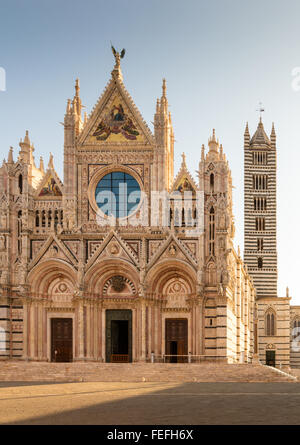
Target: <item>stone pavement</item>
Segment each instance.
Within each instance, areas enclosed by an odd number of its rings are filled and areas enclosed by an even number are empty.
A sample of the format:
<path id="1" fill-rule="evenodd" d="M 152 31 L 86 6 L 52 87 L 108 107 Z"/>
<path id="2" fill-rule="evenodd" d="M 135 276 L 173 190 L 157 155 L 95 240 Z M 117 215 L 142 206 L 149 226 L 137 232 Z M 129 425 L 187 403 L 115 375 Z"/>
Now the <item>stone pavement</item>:
<path id="1" fill-rule="evenodd" d="M 85 425 L 91 424 L 102 425 L 173 425 L 177 424 L 194 425 L 217 424 L 249 424 L 300 424 L 300 383 L 205 383 L 95 382 L 50 384 L 2 382 L 0 386 L 0 424 Z"/>

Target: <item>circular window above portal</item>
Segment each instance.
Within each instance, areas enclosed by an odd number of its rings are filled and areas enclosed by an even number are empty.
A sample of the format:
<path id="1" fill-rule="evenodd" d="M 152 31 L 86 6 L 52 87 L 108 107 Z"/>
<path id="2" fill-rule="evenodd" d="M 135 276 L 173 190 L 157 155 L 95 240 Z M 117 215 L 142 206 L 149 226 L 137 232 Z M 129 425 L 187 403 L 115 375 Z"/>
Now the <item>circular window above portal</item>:
<path id="1" fill-rule="evenodd" d="M 114 171 L 103 176 L 96 185 L 95 194 L 95 199 L 98 207 L 105 215 L 120 218 L 128 217 L 136 211 L 139 205 L 141 198 L 141 191 L 140 186 L 134 177 L 127 173 L 119 171 Z"/>

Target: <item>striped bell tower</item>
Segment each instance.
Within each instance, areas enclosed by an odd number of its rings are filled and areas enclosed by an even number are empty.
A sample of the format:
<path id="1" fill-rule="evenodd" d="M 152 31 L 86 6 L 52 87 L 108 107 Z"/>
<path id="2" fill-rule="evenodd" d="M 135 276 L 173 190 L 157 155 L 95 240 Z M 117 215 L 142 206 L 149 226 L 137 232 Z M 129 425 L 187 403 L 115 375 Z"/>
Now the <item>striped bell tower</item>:
<path id="1" fill-rule="evenodd" d="M 273 123 L 270 139 L 266 134 L 264 128 L 261 117 L 256 131 L 251 139 L 247 123 L 244 136 L 244 262 L 248 265 L 248 270 L 253 279 L 257 294 L 257 299 L 264 297 L 277 297 L 277 253 L 276 230 L 276 135 Z"/>

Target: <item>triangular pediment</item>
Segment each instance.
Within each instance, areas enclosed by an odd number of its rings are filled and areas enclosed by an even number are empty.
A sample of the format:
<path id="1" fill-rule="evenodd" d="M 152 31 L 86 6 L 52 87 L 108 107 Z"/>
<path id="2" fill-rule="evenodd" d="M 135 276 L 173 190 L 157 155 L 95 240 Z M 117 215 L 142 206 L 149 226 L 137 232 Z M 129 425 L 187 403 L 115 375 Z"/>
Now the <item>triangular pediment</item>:
<path id="1" fill-rule="evenodd" d="M 38 185 L 37 189 L 35 193 L 35 197 L 39 199 L 54 199 L 52 198 L 58 199 L 62 198 L 63 186 L 57 174 L 53 168 L 49 168 L 43 177 Z"/>
<path id="2" fill-rule="evenodd" d="M 172 234 L 171 233 L 167 240 L 160 246 L 148 264 L 148 270 L 155 264 L 159 261 L 165 259 L 174 259 L 186 261 L 192 265 L 196 268 L 197 266 L 197 260 L 188 248 L 184 245 L 183 245 L 181 241 Z"/>
<path id="3" fill-rule="evenodd" d="M 86 270 L 90 269 L 91 266 L 95 263 L 104 260 L 104 259 L 117 260 L 119 259 L 127 261 L 136 266 L 140 265 L 139 264 L 138 258 L 124 240 L 123 241 L 113 229 L 107 236 L 104 240 L 95 251 L 88 261 L 86 265 Z"/>
<path id="4" fill-rule="evenodd" d="M 29 270 L 33 268 L 38 262 L 48 259 L 52 259 L 61 260 L 65 261 L 74 266 L 78 262 L 74 255 L 67 248 L 55 235 L 50 235 L 48 239 L 42 244 L 42 242 L 37 247 L 34 258 L 32 260 L 29 265 Z"/>
<path id="5" fill-rule="evenodd" d="M 96 145 L 104 146 L 121 145 L 127 145 L 131 146 L 138 145 L 154 145 L 154 139 L 151 132 L 124 86 L 121 80 L 112 78 L 89 117 L 82 132 L 79 137 L 78 146 L 83 145 L 91 146 Z"/>
<path id="6" fill-rule="evenodd" d="M 174 192 L 178 191 L 182 193 L 187 192 L 191 192 L 195 194 L 198 188 L 192 176 L 188 170 L 185 161 L 185 157 L 180 168 L 180 169 L 173 183 L 172 190 Z"/>

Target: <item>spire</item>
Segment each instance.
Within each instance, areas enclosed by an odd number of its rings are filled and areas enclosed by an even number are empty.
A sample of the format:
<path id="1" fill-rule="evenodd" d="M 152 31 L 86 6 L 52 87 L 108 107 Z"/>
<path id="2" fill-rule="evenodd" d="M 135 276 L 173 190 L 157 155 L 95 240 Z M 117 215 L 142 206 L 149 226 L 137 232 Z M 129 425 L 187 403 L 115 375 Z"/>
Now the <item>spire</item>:
<path id="1" fill-rule="evenodd" d="M 19 159 L 26 163 L 30 163 L 31 159 L 31 146 L 30 144 L 29 133 L 27 129 L 25 135 L 23 142 L 21 138 L 19 145 L 21 149 L 19 153 Z"/>
<path id="2" fill-rule="evenodd" d="M 250 142 L 251 145 L 270 145 L 270 141 L 268 137 L 265 132 L 261 116 L 260 117 L 257 129 L 252 138 Z"/>
<path id="3" fill-rule="evenodd" d="M 289 298 L 289 287 L 286 287 L 286 297 Z"/>
<path id="4" fill-rule="evenodd" d="M 167 114 L 168 112 L 168 102 L 166 94 L 166 80 L 167 79 L 163 78 L 162 91 L 162 95 L 160 103 L 161 103 L 161 112 Z"/>
<path id="5" fill-rule="evenodd" d="M 202 144 L 201 153 L 201 161 L 204 161 L 205 157 L 205 148 L 204 144 Z"/>
<path id="6" fill-rule="evenodd" d="M 244 131 L 244 136 L 250 136 L 248 125 L 248 121 L 246 124 L 245 133 Z"/>
<path id="7" fill-rule="evenodd" d="M 220 146 L 220 157 L 223 161 L 223 147 L 221 143 Z"/>
<path id="8" fill-rule="evenodd" d="M 44 173 L 44 164 L 42 156 L 40 156 L 40 167 L 39 168 L 42 173 Z"/>
<path id="9" fill-rule="evenodd" d="M 66 114 L 71 114 L 71 99 L 68 99 L 67 102 L 66 110 Z"/>
<path id="10" fill-rule="evenodd" d="M 75 93 L 73 101 L 73 113 L 76 114 L 81 117 L 82 104 L 79 93 L 80 92 L 79 79 L 77 78 L 75 82 Z M 68 109 L 68 104 L 67 107 Z"/>
<path id="11" fill-rule="evenodd" d="M 8 155 L 8 162 L 9 164 L 13 164 L 14 160 L 13 162 L 13 147 L 10 147 Z"/>
<path id="12" fill-rule="evenodd" d="M 219 143 L 216 139 L 215 133 L 215 129 L 213 129 L 212 137 L 209 139 L 208 143 L 209 147 L 209 151 L 216 151 L 217 153 L 218 149 Z"/>
<path id="13" fill-rule="evenodd" d="M 166 80 L 167 79 L 163 78 L 162 91 L 162 97 L 165 98 L 166 98 Z"/>
<path id="14" fill-rule="evenodd" d="M 270 136 L 271 142 L 275 142 L 276 140 L 276 135 L 275 130 L 274 123 L 273 121 L 272 126 L 271 134 Z"/>
<path id="15" fill-rule="evenodd" d="M 30 145 L 29 133 L 27 129 L 26 132 L 24 139 L 24 144 L 26 144 Z"/>
<path id="16" fill-rule="evenodd" d="M 182 161 L 181 168 L 185 168 L 187 167 L 186 164 L 186 156 L 184 152 L 183 152 L 181 156 L 182 156 Z"/>

